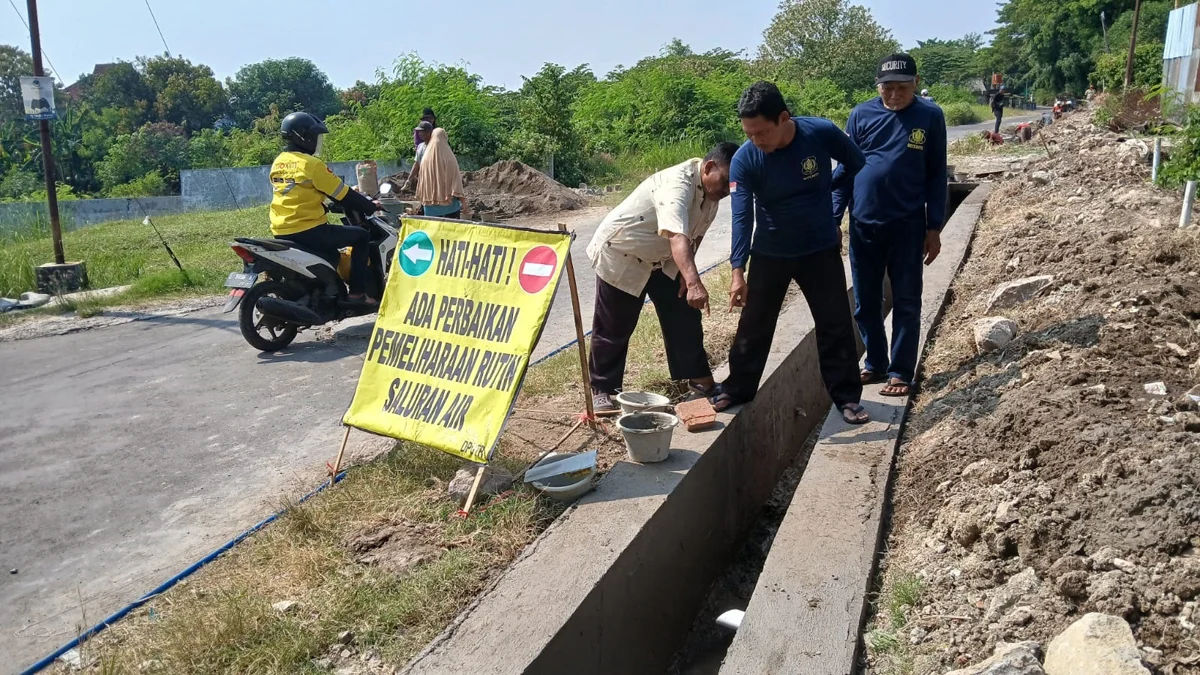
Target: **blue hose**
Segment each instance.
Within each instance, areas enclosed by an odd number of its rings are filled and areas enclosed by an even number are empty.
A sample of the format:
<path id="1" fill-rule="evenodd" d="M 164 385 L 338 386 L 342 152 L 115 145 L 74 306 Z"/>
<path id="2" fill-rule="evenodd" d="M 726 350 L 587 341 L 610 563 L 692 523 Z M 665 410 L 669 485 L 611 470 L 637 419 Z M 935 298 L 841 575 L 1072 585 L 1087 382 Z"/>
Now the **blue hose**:
<path id="1" fill-rule="evenodd" d="M 287 509 L 281 509 L 235 537 L 193 564 L 138 599 L 119 610 L 22 672 L 21 675 L 31 675 L 39 672 L 53 664 L 56 659 L 106 628 L 169 589 L 245 539 L 277 519 L 285 513 Z M 319 487 L 302 497 L 296 504 L 303 503 L 325 489 L 331 484 L 325 480 Z M 344 470 L 336 477 L 334 482 L 339 482 L 347 475 Z"/>
<path id="2" fill-rule="evenodd" d="M 155 597 L 163 593 L 245 539 L 277 519 L 285 513 L 287 509 L 282 509 L 248 529 L 138 599 L 119 610 L 22 672 L 21 675 L 31 675 L 39 672 L 53 664 L 56 659 L 148 602 Z M 576 345 L 578 340 L 574 339 L 533 362 L 531 365 L 536 365 Z M 319 487 L 302 497 L 296 504 L 303 503 L 328 487 L 331 483 L 323 482 Z M 722 260 L 707 267 L 698 273 L 705 274 L 728 260 Z M 347 472 L 343 471 L 335 479 L 335 483 L 343 480 Z M 591 335 L 590 330 L 584 336 Z"/>

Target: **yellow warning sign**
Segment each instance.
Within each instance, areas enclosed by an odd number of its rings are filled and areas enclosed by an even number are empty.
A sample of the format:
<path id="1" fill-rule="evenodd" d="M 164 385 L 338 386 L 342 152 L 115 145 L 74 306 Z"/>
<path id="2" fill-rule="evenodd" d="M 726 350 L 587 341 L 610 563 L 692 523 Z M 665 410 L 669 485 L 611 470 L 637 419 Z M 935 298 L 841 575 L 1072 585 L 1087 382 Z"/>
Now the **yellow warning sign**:
<path id="1" fill-rule="evenodd" d="M 569 234 L 437 219 L 403 218 L 398 248 L 352 404 L 342 420 L 345 424 L 377 434 L 420 443 L 481 464 L 489 460 L 524 377 L 533 348 L 540 335 L 570 247 Z"/>

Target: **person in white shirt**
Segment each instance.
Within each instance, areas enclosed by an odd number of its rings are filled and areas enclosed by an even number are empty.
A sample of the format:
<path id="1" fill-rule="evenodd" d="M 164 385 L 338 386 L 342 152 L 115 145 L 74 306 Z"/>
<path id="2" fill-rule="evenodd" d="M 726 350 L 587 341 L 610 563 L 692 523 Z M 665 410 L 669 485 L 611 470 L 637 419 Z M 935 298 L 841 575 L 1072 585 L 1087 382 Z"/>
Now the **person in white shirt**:
<path id="1" fill-rule="evenodd" d="M 713 379 L 704 347 L 701 310 L 708 310 L 709 297 L 695 264 L 696 250 L 716 215 L 719 201 L 729 195 L 729 165 L 738 146 L 732 143 L 720 143 L 702 159 L 692 159 L 648 177 L 618 206 L 603 219 L 586 251 L 596 274 L 596 294 L 589 362 L 594 408 L 600 414 L 616 410 L 613 397 L 622 387 L 628 347 L 647 295 L 654 304 L 664 336 L 668 366 L 672 380 L 688 380 L 691 387 L 704 395 L 712 392 Z"/>

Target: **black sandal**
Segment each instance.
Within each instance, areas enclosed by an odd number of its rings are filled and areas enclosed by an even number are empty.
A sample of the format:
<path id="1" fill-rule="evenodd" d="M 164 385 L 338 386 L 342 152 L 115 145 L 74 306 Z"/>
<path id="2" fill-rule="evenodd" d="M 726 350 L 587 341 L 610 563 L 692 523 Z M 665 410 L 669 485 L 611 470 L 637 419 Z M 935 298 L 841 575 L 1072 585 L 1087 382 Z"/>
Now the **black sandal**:
<path id="1" fill-rule="evenodd" d="M 716 384 L 713 389 L 713 394 L 710 400 L 716 412 L 721 412 L 733 407 L 744 404 L 749 402 L 753 398 L 747 398 L 739 397 L 725 390 L 721 384 Z"/>
<path id="2" fill-rule="evenodd" d="M 857 403 L 848 403 L 839 406 L 844 421 L 849 424 L 856 425 L 864 424 L 870 421 L 869 415 L 863 406 Z"/>

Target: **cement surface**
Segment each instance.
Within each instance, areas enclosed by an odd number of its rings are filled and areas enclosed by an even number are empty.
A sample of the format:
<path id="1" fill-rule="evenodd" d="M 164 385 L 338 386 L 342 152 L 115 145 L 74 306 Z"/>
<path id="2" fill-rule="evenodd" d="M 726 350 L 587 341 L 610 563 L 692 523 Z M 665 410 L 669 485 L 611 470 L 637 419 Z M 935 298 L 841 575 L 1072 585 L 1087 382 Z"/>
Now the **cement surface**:
<path id="1" fill-rule="evenodd" d="M 599 484 L 540 537 L 457 621 L 406 668 L 405 673 L 563 673 L 584 674 L 663 672 L 686 635 L 709 587 L 785 469 L 830 405 L 819 377 L 811 318 L 804 302 L 795 302 L 779 317 L 763 387 L 755 401 L 732 414 L 719 414 L 717 429 L 694 434 L 675 431 L 670 459 L 660 464 L 618 463 Z"/>
<path id="2" fill-rule="evenodd" d="M 65 335 L 0 343 L 0 465 L 0 596 L 0 653 L 25 667 L 72 638 L 78 625 L 93 625 L 277 509 L 285 496 L 298 497 L 319 484 L 340 440 L 339 420 L 351 400 L 373 318 L 344 322 L 325 341 L 303 332 L 291 348 L 276 356 L 261 355 L 242 340 L 234 315 L 210 309 L 176 316 L 138 316 L 127 323 Z M 584 251 L 604 211 L 592 208 L 583 214 L 562 214 L 577 234 L 573 249 L 586 331 L 590 327 L 595 281 Z M 539 358 L 576 337 L 565 277 L 534 355 Z M 702 268 L 728 258 L 730 212 L 726 201 L 698 256 Z M 366 444 L 351 451 L 362 458 L 389 445 L 355 432 Z"/>
<path id="3" fill-rule="evenodd" d="M 868 588 L 874 572 L 895 450 L 908 400 L 880 396 L 880 385 L 865 387 L 863 402 L 873 421 L 857 428 L 846 424 L 836 412 L 830 413 L 785 517 L 778 530 L 741 625 L 719 672 L 734 675 L 779 675 L 795 673 L 810 675 L 845 675 L 855 671 Z M 922 337 L 924 342 L 940 315 L 947 292 L 965 256 L 990 186 L 981 186 L 961 204 L 942 234 L 942 255 L 926 271 L 922 305 Z"/>

